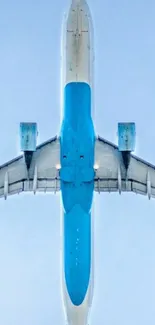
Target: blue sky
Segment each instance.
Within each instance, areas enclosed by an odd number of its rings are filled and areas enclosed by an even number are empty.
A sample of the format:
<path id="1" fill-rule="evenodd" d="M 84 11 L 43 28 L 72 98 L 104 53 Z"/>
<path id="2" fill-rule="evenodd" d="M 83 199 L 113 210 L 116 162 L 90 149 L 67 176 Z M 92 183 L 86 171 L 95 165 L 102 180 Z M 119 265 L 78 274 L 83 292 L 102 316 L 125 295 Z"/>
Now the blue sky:
<path id="1" fill-rule="evenodd" d="M 0 106 L 1 118 L 0 137 L 1 141 L 0 152 L 0 164 L 16 156 L 19 150 L 19 122 L 24 121 L 37 121 L 39 129 L 39 138 L 41 142 L 55 135 L 59 131 L 60 107 L 60 37 L 63 12 L 67 9 L 69 1 L 33 0 L 21 1 L 1 0 L 0 5 Z M 155 159 L 155 130 L 154 126 L 155 112 L 155 2 L 151 0 L 104 0 L 89 0 L 94 22 L 96 59 L 95 68 L 95 122 L 97 133 L 112 141 L 116 141 L 117 123 L 121 121 L 135 121 L 137 133 L 137 154 L 153 163 Z M 144 197 L 128 194 L 120 196 L 116 194 L 95 195 L 96 210 L 95 217 L 95 286 L 91 317 L 91 324 L 124 325 L 150 324 L 154 325 L 155 317 L 155 201 L 149 201 Z M 51 195 L 36 196 L 30 195 L 21 195 L 0 201 L 0 323 L 4 325 L 34 325 L 65 324 L 60 291 L 60 218 L 59 197 Z"/>

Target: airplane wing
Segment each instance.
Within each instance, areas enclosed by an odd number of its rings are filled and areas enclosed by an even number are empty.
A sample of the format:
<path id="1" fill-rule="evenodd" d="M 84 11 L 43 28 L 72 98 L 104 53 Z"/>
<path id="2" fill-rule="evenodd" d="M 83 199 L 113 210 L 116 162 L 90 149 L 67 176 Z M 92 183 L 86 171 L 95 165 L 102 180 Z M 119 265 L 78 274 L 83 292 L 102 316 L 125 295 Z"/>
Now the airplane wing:
<path id="1" fill-rule="evenodd" d="M 55 137 L 38 146 L 33 154 L 29 172 L 29 174 L 27 170 L 24 154 L 6 163 L 0 167 L 0 197 L 4 197 L 6 199 L 8 195 L 16 194 L 18 193 L 30 191 L 37 192 L 35 191 L 44 192 L 56 192 L 60 190 L 60 186 L 58 174 L 59 172 L 56 167 L 59 165 L 60 149 L 59 138 Z"/>
<path id="2" fill-rule="evenodd" d="M 149 163 L 131 154 L 128 169 L 126 169 L 123 159 L 122 152 L 120 152 L 117 146 L 100 137 L 96 138 L 95 153 L 95 163 L 96 167 L 95 184 L 95 189 L 98 193 L 103 192 L 116 192 L 118 191 L 121 195 L 121 192 L 133 192 L 139 194 L 148 195 L 148 198 L 155 197 L 155 167 Z"/>

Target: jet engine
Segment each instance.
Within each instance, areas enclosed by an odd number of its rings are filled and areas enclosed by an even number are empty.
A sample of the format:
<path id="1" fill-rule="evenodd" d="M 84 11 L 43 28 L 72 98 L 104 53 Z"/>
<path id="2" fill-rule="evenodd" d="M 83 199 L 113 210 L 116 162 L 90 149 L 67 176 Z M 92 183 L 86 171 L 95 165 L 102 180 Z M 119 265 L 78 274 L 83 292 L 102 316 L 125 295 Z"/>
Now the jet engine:
<path id="1" fill-rule="evenodd" d="M 36 152 L 37 138 L 38 133 L 37 130 L 37 124 L 35 123 L 29 123 L 21 122 L 20 125 L 20 143 L 21 151 L 25 152 L 24 153 L 25 161 L 28 171 L 29 169 L 31 164 L 33 153 L 35 150 Z"/>
<path id="2" fill-rule="evenodd" d="M 128 169 L 130 161 L 131 151 L 132 153 L 135 149 L 136 132 L 135 127 L 135 123 L 131 122 L 129 123 L 118 123 L 118 146 L 119 150 L 122 154 L 123 161 L 126 169 Z"/>

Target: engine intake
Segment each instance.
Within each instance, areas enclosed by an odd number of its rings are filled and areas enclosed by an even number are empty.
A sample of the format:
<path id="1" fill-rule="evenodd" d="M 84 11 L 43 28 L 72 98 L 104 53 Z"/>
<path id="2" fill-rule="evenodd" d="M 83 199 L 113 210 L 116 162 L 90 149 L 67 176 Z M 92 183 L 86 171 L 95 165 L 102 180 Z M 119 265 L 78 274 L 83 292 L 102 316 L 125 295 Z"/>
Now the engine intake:
<path id="1" fill-rule="evenodd" d="M 20 141 L 21 151 L 23 151 L 24 152 L 25 160 L 26 165 L 28 170 L 29 170 L 31 164 L 33 153 L 35 150 L 36 152 L 37 138 L 37 133 L 38 135 L 37 128 L 37 123 L 31 123 L 21 122 L 20 125 Z"/>
<path id="2" fill-rule="evenodd" d="M 135 127 L 135 123 L 131 122 L 132 123 L 118 123 L 118 147 L 120 152 L 122 152 L 122 156 L 124 164 L 126 169 L 128 169 L 130 162 L 130 158 L 131 152 L 135 150 L 135 142 L 136 134 Z"/>
<path id="3" fill-rule="evenodd" d="M 129 151 L 131 152 L 135 150 L 135 140 L 136 136 L 135 127 L 135 123 L 131 122 L 132 123 L 118 123 L 118 143 L 119 151 Z"/>

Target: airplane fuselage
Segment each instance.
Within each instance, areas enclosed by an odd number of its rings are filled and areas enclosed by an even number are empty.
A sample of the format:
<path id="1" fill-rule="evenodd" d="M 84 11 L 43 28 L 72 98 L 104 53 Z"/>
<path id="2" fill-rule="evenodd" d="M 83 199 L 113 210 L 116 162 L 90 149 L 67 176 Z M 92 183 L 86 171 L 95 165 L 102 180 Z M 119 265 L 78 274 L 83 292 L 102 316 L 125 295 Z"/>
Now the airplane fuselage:
<path id="1" fill-rule="evenodd" d="M 63 39 L 63 87 L 64 91 L 63 96 L 63 111 L 61 133 L 60 137 L 61 151 L 61 168 L 60 172 L 62 201 L 64 210 L 63 215 L 63 293 L 67 320 L 70 325 L 86 325 L 92 298 L 93 271 L 92 222 L 92 207 L 94 187 L 94 158 L 95 136 L 94 128 L 92 118 L 93 101 L 92 100 L 92 71 L 93 59 L 91 43 L 90 18 L 88 7 L 84 0 L 79 1 L 73 1 L 70 9 L 65 28 L 65 35 Z"/>

